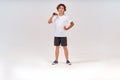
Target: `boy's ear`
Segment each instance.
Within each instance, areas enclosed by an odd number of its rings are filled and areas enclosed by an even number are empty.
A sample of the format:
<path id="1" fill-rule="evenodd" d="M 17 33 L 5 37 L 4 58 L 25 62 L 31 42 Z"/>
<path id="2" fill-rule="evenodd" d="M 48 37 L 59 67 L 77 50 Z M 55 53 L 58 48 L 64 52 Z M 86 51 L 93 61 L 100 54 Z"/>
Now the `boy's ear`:
<path id="1" fill-rule="evenodd" d="M 63 10 L 66 11 L 66 9 Z"/>

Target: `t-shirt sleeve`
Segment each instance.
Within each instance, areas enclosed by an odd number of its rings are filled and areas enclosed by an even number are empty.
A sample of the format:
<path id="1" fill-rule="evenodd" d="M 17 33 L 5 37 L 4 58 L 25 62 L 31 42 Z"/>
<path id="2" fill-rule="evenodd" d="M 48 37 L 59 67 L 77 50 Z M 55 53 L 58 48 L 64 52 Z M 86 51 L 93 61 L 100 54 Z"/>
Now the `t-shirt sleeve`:
<path id="1" fill-rule="evenodd" d="M 73 21 L 73 19 L 71 17 L 67 17 L 67 19 L 68 23 L 74 22 Z"/>
<path id="2" fill-rule="evenodd" d="M 69 25 L 73 20 L 69 17 L 67 15 L 66 19 L 66 23 L 67 21 L 66 25 Z"/>

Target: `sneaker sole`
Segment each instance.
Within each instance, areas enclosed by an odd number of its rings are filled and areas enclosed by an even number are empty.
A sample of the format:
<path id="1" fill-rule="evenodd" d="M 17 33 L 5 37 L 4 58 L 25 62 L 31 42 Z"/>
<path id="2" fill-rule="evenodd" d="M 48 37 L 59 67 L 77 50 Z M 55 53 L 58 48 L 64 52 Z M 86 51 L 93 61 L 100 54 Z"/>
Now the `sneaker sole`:
<path id="1" fill-rule="evenodd" d="M 71 63 L 67 63 L 65 64 L 72 65 Z"/>
<path id="2" fill-rule="evenodd" d="M 59 63 L 57 63 L 52 63 L 52 65 L 55 65 Z"/>

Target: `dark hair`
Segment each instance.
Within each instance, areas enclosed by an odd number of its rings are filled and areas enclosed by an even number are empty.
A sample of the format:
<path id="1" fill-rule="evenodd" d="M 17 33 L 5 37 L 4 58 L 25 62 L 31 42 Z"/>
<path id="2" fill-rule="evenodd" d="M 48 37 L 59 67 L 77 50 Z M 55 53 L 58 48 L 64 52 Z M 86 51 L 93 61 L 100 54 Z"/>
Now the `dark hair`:
<path id="1" fill-rule="evenodd" d="M 61 5 L 62 6 L 63 6 L 65 11 L 66 11 L 66 7 L 65 4 L 59 4 L 57 7 L 57 11 Z"/>

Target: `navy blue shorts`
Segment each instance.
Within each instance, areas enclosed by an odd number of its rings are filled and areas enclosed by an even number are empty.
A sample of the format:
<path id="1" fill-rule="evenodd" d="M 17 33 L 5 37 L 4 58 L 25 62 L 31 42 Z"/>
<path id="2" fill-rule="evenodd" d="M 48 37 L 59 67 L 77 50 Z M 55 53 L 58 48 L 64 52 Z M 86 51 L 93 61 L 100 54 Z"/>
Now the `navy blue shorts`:
<path id="1" fill-rule="evenodd" d="M 59 45 L 63 46 L 67 46 L 67 37 L 54 37 L 54 46 L 61 46 Z"/>

